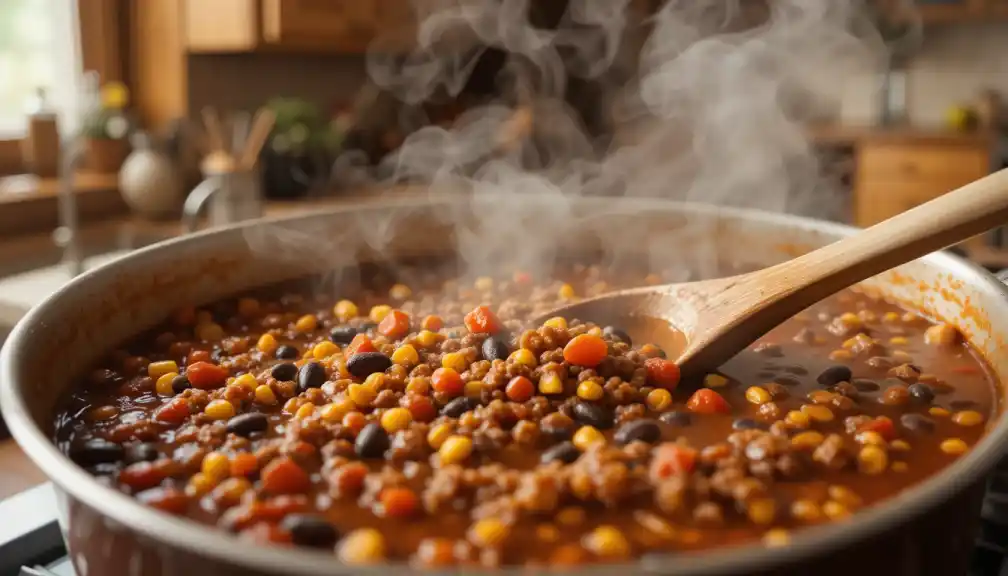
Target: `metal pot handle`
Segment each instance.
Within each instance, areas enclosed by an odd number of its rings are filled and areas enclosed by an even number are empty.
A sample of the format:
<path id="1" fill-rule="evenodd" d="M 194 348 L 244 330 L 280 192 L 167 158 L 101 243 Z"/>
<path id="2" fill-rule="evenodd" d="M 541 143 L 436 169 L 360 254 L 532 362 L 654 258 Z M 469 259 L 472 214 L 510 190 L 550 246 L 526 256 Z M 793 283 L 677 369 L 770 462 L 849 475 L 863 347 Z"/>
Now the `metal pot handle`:
<path id="1" fill-rule="evenodd" d="M 222 189 L 222 180 L 220 176 L 211 176 L 206 179 L 190 192 L 184 203 L 183 212 L 183 228 L 186 233 L 197 231 L 199 215 L 203 207 L 211 197 Z"/>

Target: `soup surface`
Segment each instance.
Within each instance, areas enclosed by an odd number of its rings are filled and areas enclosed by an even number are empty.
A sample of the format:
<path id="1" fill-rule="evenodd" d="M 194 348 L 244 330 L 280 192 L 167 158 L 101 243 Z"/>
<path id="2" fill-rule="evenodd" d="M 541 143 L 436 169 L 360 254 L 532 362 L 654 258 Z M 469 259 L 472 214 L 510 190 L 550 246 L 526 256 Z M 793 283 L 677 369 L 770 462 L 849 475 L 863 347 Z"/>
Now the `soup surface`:
<path id="1" fill-rule="evenodd" d="M 633 341 L 617 326 L 597 326 L 559 317 L 531 330 L 522 321 L 573 298 L 662 279 L 579 267 L 548 281 L 521 274 L 462 283 L 421 272 L 350 294 L 276 289 L 203 308 L 178 311 L 164 326 L 117 351 L 81 382 L 57 420 L 57 440 L 73 459 L 107 483 L 150 506 L 224 529 L 255 541 L 327 549 L 349 564 L 404 560 L 420 566 L 570 565 L 622 561 L 650 553 L 698 550 L 750 541 L 781 547 L 801 527 L 839 521 L 938 472 L 976 444 L 995 409 L 992 377 L 955 330 L 851 290 L 834 296 L 790 320 L 701 382 L 680 382 L 678 369 L 656 346 Z"/>

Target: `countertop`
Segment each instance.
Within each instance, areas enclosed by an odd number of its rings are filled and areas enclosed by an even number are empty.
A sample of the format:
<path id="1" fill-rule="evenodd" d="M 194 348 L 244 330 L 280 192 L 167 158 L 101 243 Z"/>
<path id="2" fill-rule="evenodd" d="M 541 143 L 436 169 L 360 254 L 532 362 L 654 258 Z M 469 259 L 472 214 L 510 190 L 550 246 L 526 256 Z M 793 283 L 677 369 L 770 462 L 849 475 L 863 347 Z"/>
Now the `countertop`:
<path id="1" fill-rule="evenodd" d="M 916 143 L 953 144 L 983 146 L 990 146 L 996 141 L 996 133 L 987 130 L 957 131 L 939 127 L 909 126 L 882 126 L 843 124 L 813 124 L 808 127 L 808 135 L 814 143 L 822 145 L 854 146 L 864 142 Z"/>

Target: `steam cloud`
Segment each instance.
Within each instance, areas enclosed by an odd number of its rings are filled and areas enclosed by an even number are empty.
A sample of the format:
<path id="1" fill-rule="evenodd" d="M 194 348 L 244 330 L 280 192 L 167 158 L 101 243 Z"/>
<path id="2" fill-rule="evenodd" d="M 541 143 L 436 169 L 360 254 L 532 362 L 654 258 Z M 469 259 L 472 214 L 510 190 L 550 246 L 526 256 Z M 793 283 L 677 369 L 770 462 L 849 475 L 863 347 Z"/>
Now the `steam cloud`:
<path id="1" fill-rule="evenodd" d="M 728 0 L 670 0 L 641 18 L 643 2 L 624 0 L 571 0 L 558 28 L 546 30 L 529 23 L 529 0 L 414 0 L 419 22 L 416 50 L 404 58 L 385 55 L 379 42 L 368 56 L 367 69 L 373 84 L 409 105 L 459 93 L 472 73 L 482 46 L 502 48 L 511 55 L 497 80 L 498 98 L 486 106 L 466 111 L 451 127 L 429 125 L 416 130 L 373 171 L 351 152 L 335 163 L 333 177 L 340 183 L 428 182 L 431 191 L 462 182 L 472 191 L 469 206 L 446 210 L 442 217 L 456 225 L 459 252 L 472 275 L 500 271 L 502 254 L 511 255 L 512 264 L 533 270 L 552 266 L 555 242 L 568 226 L 596 226 L 605 235 L 604 223 L 577 221 L 572 207 L 579 196 L 645 196 L 783 211 L 830 214 L 831 181 L 824 176 L 804 130 L 808 120 L 817 113 L 834 109 L 845 82 L 854 75 L 870 73 L 884 62 L 886 48 L 859 1 L 846 0 L 773 0 L 761 25 L 745 26 L 748 2 Z M 339 246 L 338 232 L 269 228 L 252 231 L 248 240 L 273 254 L 297 253 L 303 242 L 317 242 L 322 233 Z M 602 89 L 602 117 L 593 134 L 569 104 L 572 80 Z M 396 222 L 367 223 L 364 241 L 380 251 L 392 235 Z M 690 263 L 703 275 L 715 257 L 693 244 Z M 651 252 L 653 267 L 663 266 L 670 239 L 655 238 Z M 613 231 L 611 261 L 621 257 L 620 235 Z M 333 268 L 352 262 L 333 250 Z M 517 142 L 507 136 L 528 130 L 530 136 Z M 522 201 L 527 194 L 536 197 L 535 204 Z"/>

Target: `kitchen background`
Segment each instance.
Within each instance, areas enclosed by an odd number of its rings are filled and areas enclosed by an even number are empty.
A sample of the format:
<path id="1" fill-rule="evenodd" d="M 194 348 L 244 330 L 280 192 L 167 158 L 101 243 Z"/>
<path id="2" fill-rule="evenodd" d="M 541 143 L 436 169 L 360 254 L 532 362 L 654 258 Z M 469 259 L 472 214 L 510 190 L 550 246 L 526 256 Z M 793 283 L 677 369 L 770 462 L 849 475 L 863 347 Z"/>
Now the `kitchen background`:
<path id="1" fill-rule="evenodd" d="M 288 0 L 5 0 L 0 3 L 0 338 L 30 307 L 84 269 L 193 228 L 258 216 L 282 214 L 342 202 L 374 201 L 401 189 L 330 177 L 333 157 L 349 148 L 362 148 L 372 160 L 396 147 L 406 135 L 394 118 L 418 117 L 410 126 L 449 121 L 463 109 L 493 96 L 494 58 L 483 61 L 459 98 L 441 98 L 422 112 L 406 111 L 368 83 L 365 54 L 377 37 L 381 50 L 393 53 L 409 48 L 415 37 L 414 18 L 408 0 L 360 0 L 353 2 Z M 834 185 L 822 191 L 831 196 L 816 215 L 866 227 L 1006 165 L 1000 95 L 1008 92 L 1008 0 L 949 0 L 910 2 L 872 1 L 867 6 L 876 10 L 895 51 L 886 72 L 851 78 L 834 108 L 817 111 L 806 131 Z M 1008 242 L 994 232 L 958 247 L 966 255 L 991 268 L 1008 268 Z M 38 480 L 32 468 L 17 464 L 0 468 L 0 498 Z M 766 12 L 766 0 L 737 1 L 739 22 L 758 23 Z M 532 3 L 534 16 L 546 23 L 559 17 L 564 3 Z M 636 24 L 645 27 L 654 2 L 630 1 Z M 521 139 L 530 126 L 518 115 L 513 138 Z M 14 457 L 16 446 L 0 441 L 0 459 Z M 183 202 L 188 195 L 190 218 L 183 222 Z M 206 175 L 212 182 L 189 194 Z M 258 163 L 258 172 L 249 177 L 247 166 Z"/>

